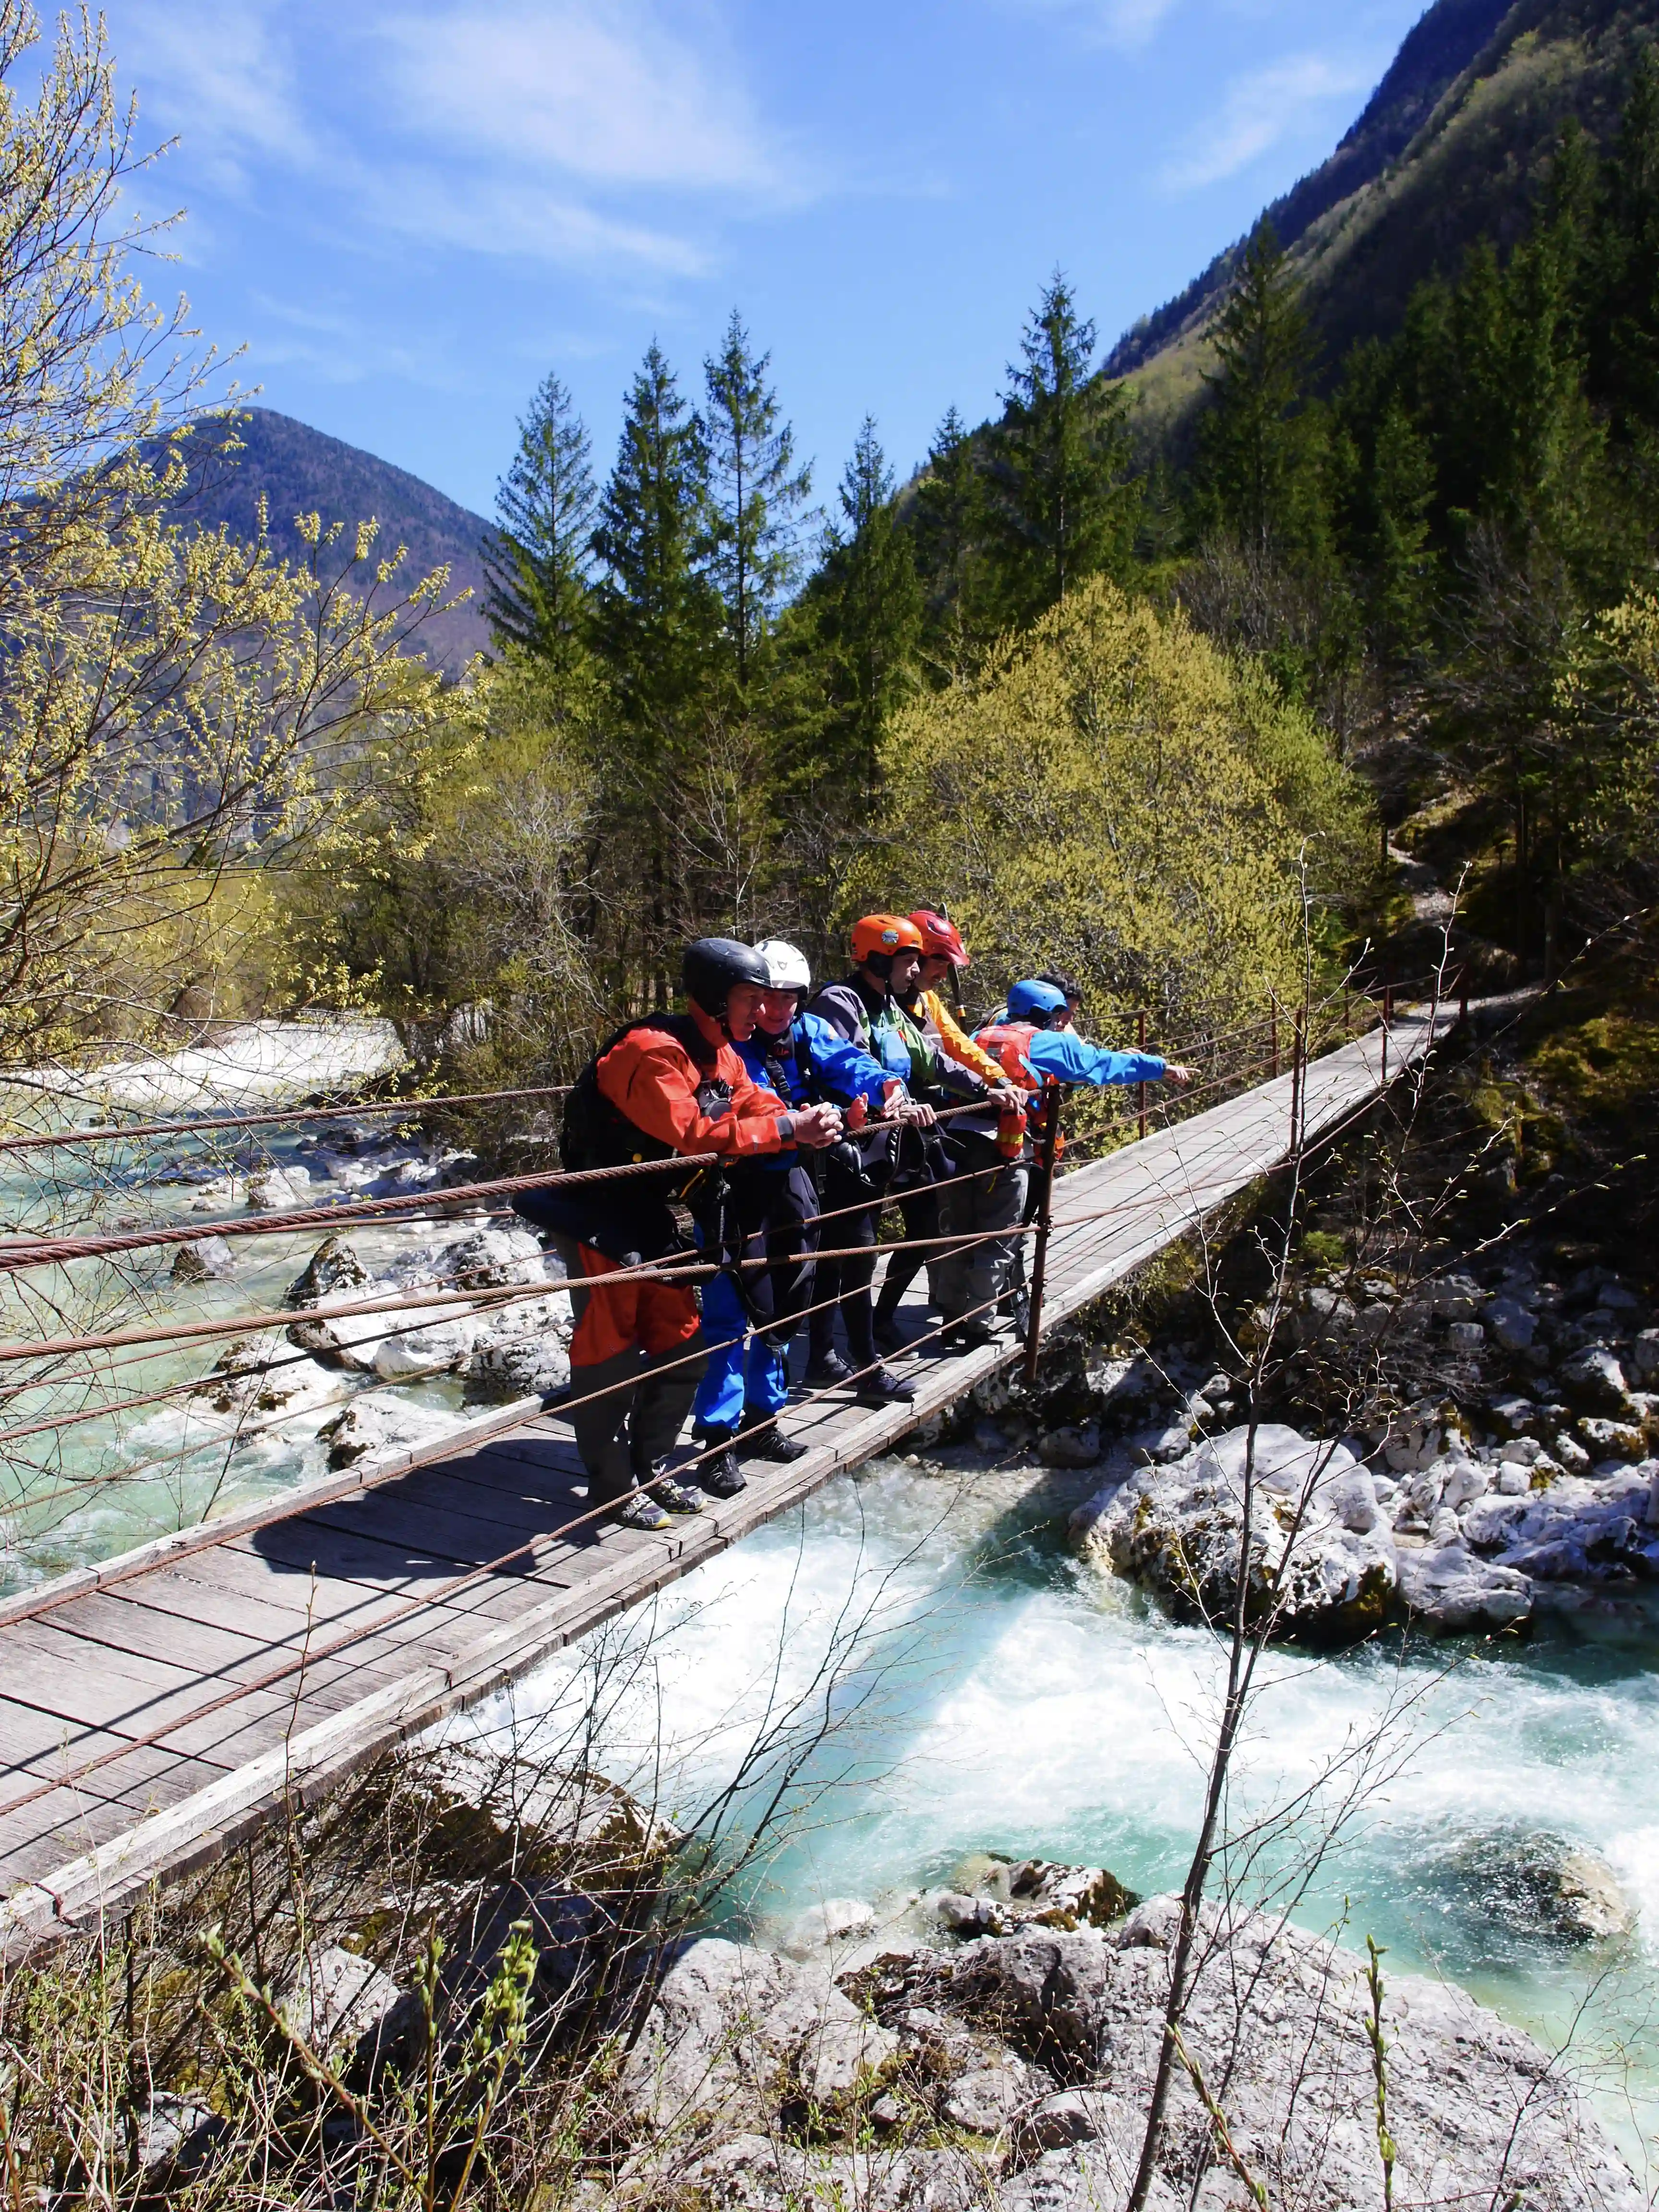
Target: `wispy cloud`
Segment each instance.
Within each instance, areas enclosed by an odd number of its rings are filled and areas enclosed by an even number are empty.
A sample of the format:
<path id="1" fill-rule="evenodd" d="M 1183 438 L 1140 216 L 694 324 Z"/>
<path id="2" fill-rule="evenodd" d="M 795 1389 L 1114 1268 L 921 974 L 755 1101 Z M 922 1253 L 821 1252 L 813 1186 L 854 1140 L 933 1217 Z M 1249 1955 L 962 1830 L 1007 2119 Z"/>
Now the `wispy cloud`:
<path id="1" fill-rule="evenodd" d="M 274 21 L 269 0 L 171 0 L 166 8 L 136 9 L 120 42 L 119 58 L 126 73 L 139 78 L 165 125 L 187 133 L 194 152 L 210 161 L 222 183 L 245 184 L 249 155 L 274 156 L 289 164 L 309 166 L 318 156 L 316 139 L 303 113 L 291 50 Z"/>
<path id="2" fill-rule="evenodd" d="M 154 92 L 158 116 L 210 164 L 216 183 L 246 195 L 258 173 L 274 165 L 325 176 L 360 246 L 410 239 L 567 266 L 605 264 L 676 279 L 704 274 L 714 257 L 702 237 L 709 211 L 687 209 L 686 193 L 742 206 L 804 198 L 814 190 L 803 165 L 762 123 L 713 13 L 687 6 L 667 21 L 652 0 L 365 0 L 330 23 L 323 0 L 168 0 L 166 8 L 137 8 L 122 58 Z M 349 86 L 349 115 L 334 95 Z"/>
<path id="3" fill-rule="evenodd" d="M 1165 188 L 1178 191 L 1199 189 L 1229 178 L 1304 126 L 1311 112 L 1338 98 L 1350 96 L 1370 87 L 1377 74 L 1375 61 L 1307 54 L 1290 57 L 1239 78 L 1231 87 L 1218 112 L 1194 131 L 1160 173 Z"/>
<path id="4" fill-rule="evenodd" d="M 1050 14 L 1064 13 L 1078 21 L 1087 34 L 1114 46 L 1133 50 L 1146 46 L 1152 40 L 1163 21 L 1182 4 L 1182 0 L 1016 0 L 1016 4 Z"/>
<path id="5" fill-rule="evenodd" d="M 711 257 L 696 240 L 646 224 L 613 218 L 557 193 L 541 180 L 499 175 L 465 177 L 423 167 L 383 170 L 362 179 L 359 197 L 366 212 L 383 230 L 474 252 L 543 260 L 563 265 L 620 261 L 667 275 L 694 277 L 705 272 Z"/>
<path id="6" fill-rule="evenodd" d="M 546 166 L 607 185 L 658 185 L 749 191 L 773 189 L 784 179 L 730 55 L 690 44 L 665 15 L 630 0 L 612 0 L 602 9 L 575 0 L 483 5 L 474 3 L 439 14 L 400 14 L 384 18 L 378 29 L 392 51 L 394 89 L 410 123 L 514 165 Z"/>

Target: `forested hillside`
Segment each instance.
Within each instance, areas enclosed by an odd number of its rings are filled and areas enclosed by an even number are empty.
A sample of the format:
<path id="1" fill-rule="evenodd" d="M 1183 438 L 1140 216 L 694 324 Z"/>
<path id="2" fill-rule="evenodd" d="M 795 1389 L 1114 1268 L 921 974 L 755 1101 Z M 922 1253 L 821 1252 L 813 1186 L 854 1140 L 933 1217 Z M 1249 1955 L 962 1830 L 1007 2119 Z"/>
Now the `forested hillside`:
<path id="1" fill-rule="evenodd" d="M 398 793 L 368 868 L 331 872 L 299 925 L 319 964 L 365 977 L 415 1037 L 447 1036 L 456 1008 L 489 1002 L 477 1076 L 545 1066 L 549 1042 L 670 992 L 678 945 L 707 927 L 794 936 L 828 962 L 856 905 L 950 898 L 992 957 L 985 992 L 1040 955 L 1082 976 L 1108 1023 L 1142 1003 L 1176 1024 L 1271 987 L 1294 963 L 1305 865 L 1320 943 L 1334 953 L 1376 927 L 1376 807 L 1466 880 L 1457 940 L 1473 976 L 1552 975 L 1656 896 L 1650 825 L 1659 714 L 1659 60 L 1631 46 L 1628 10 L 1585 36 L 1575 85 L 1606 106 L 1593 136 L 1570 112 L 1486 205 L 1494 222 L 1437 270 L 1434 236 L 1391 265 L 1401 305 L 1384 328 L 1339 347 L 1305 264 L 1260 225 L 1205 322 L 1202 398 L 1187 443 L 1150 459 L 1137 441 L 1133 389 L 1099 373 L 1096 334 L 1068 279 L 1056 276 L 1025 325 L 998 419 L 971 430 L 950 410 L 921 472 L 901 492 L 868 420 L 817 528 L 780 395 L 738 316 L 692 388 L 654 344 L 634 380 L 608 477 L 556 374 L 532 398 L 488 555 L 490 618 L 503 658 L 415 805 Z M 1375 191 L 1400 197 L 1431 137 L 1480 109 L 1463 76 Z M 1547 41 L 1520 40 L 1513 9 L 1488 56 L 1559 89 Z M 1423 41 L 1395 80 L 1395 112 L 1431 95 L 1437 62 Z"/>
<path id="2" fill-rule="evenodd" d="M 1328 366 L 1358 339 L 1393 333 L 1414 285 L 1430 274 L 1455 275 L 1468 249 L 1484 237 L 1507 249 L 1523 231 L 1564 125 L 1573 119 L 1601 144 L 1612 137 L 1638 52 L 1659 24 L 1651 0 L 1437 0 L 1408 37 L 1366 110 L 1329 160 L 1265 212 L 1305 286 L 1307 306 Z M 1105 364 L 1109 375 L 1135 374 L 1144 438 L 1182 441 L 1202 392 L 1203 333 L 1214 304 L 1242 264 L 1243 240 L 1168 306 L 1125 335 Z"/>
<path id="3" fill-rule="evenodd" d="M 1513 0 L 1435 0 L 1407 38 L 1361 115 L 1328 159 L 1264 210 L 1283 246 L 1293 251 L 1319 217 L 1379 178 L 1390 165 L 1399 161 L 1447 93 L 1486 48 L 1512 9 Z M 1224 251 L 1174 299 L 1136 323 L 1119 341 L 1103 367 L 1107 376 L 1128 375 L 1190 329 L 1200 328 L 1237 271 L 1245 240 Z"/>

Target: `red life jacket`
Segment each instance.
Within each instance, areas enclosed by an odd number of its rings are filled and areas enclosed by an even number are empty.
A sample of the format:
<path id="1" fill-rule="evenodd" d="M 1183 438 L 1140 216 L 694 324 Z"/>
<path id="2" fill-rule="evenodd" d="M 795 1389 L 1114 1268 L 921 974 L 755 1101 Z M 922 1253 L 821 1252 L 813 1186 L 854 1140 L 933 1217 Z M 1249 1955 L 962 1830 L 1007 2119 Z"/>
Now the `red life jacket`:
<path id="1" fill-rule="evenodd" d="M 1026 1056 L 1031 1039 L 1037 1032 L 1036 1025 L 1029 1024 L 1001 1023 L 988 1027 L 976 1034 L 975 1042 L 998 1061 L 1009 1079 L 1027 1091 L 1040 1091 L 1042 1086 L 1041 1079 L 1035 1074 Z"/>
<path id="2" fill-rule="evenodd" d="M 1038 1032 L 1036 1024 L 1006 1022 L 990 1025 L 978 1032 L 975 1041 L 1000 1063 L 1007 1077 L 1024 1090 L 1040 1096 L 1047 1088 L 1044 1079 L 1035 1073 L 1027 1056 L 1030 1042 Z M 1055 1158 L 1064 1150 L 1063 1133 L 1057 1138 Z"/>

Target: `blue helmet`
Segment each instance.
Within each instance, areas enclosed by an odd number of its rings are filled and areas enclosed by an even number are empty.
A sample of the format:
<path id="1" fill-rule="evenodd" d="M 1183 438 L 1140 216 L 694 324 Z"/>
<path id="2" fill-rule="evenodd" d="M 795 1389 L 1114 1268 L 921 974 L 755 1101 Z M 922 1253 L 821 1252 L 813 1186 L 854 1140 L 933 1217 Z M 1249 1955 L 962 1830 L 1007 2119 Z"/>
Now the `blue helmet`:
<path id="1" fill-rule="evenodd" d="M 1038 1026 L 1046 1026 L 1054 1014 L 1065 1011 L 1067 1002 L 1065 993 L 1055 986 L 1039 979 L 1032 978 L 1016 982 L 1008 992 L 1007 1010 L 1010 1019 L 1035 1022 Z"/>

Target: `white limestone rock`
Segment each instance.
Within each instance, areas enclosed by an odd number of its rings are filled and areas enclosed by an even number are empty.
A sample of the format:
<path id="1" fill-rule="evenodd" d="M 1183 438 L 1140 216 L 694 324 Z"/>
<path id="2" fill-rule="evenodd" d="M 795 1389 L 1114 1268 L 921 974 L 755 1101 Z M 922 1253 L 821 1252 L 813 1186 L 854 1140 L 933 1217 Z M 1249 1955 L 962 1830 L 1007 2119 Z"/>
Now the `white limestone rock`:
<path id="1" fill-rule="evenodd" d="M 1398 1556 L 1398 1586 L 1401 1597 L 1418 1624 L 1438 1633 L 1462 1633 L 1477 1630 L 1511 1630 L 1528 1620 L 1532 1609 L 1532 1593 L 1526 1574 L 1474 1556 L 1454 1531 L 1452 1540 L 1415 1549 L 1402 1547 Z"/>
<path id="2" fill-rule="evenodd" d="M 844 2093 L 897 2052 L 898 2036 L 871 2021 L 837 1987 L 824 1968 L 715 1937 L 690 1942 L 668 1967 L 620 2079 L 622 2099 L 637 2120 L 655 2129 L 667 2130 L 694 2118 L 733 2124 L 745 2115 L 758 2117 L 794 2087 L 821 2102 Z"/>
<path id="3" fill-rule="evenodd" d="M 1089 2212 L 1125 2203 L 1139 2151 L 1168 1978 L 1166 1948 L 1137 1923 L 1174 1925 L 1180 1904 L 1170 1897 L 1140 1908 L 1120 1930 L 1054 1935 L 1035 1929 L 912 1960 L 883 1987 L 877 2014 L 884 2021 L 921 2002 L 1007 2040 L 1025 2057 L 1048 2052 L 1067 2069 L 1068 2087 L 1042 2099 L 1016 2123 L 1018 2148 L 1030 2161 L 1001 2179 L 994 2199 L 1003 2212 Z M 1371 2106 L 1364 1960 L 1292 1927 L 1206 1905 L 1199 1953 L 1212 1961 L 1199 1976 L 1182 2033 L 1207 2081 L 1226 2078 L 1229 2132 L 1273 2203 L 1382 2212 L 1382 2179 Z M 1571 2077 L 1539 2045 L 1454 1987 L 1420 1977 L 1386 1974 L 1382 2011 L 1389 2053 L 1389 2124 L 1399 2154 L 1393 2182 L 1395 2204 L 1483 2204 L 1519 2197 L 1530 2212 L 1639 2212 L 1645 2201 Z M 1176 2073 L 1162 2171 L 1150 2201 L 1173 2212 L 1186 2203 L 1194 2145 L 1210 2141 L 1209 2124 L 1183 2070 Z M 1200 2197 L 1207 2212 L 1250 2202 L 1218 2160 L 1215 2188 Z"/>
<path id="4" fill-rule="evenodd" d="M 1366 1470 L 1343 1444 L 1316 1443 L 1282 1424 L 1262 1424 L 1254 1432 L 1254 1502 L 1248 1580 L 1253 1605 L 1264 1605 L 1278 1592 L 1278 1629 L 1285 1634 L 1340 1638 L 1364 1633 L 1386 1618 L 1396 1583 L 1394 1535 Z M 1128 1479 L 1083 1537 L 1084 1549 L 1164 1595 L 1178 1610 L 1222 1613 L 1232 1603 L 1240 1571 L 1244 1478 L 1251 1431 L 1240 1427 L 1206 1441 L 1169 1467 L 1143 1468 Z"/>
<path id="5" fill-rule="evenodd" d="M 398 1452 L 418 1449 L 438 1443 L 462 1425 L 457 1415 L 419 1405 L 388 1391 L 369 1390 L 355 1396 L 343 1412 L 319 1432 L 329 1441 L 329 1466 L 335 1469 L 377 1461 Z"/>

